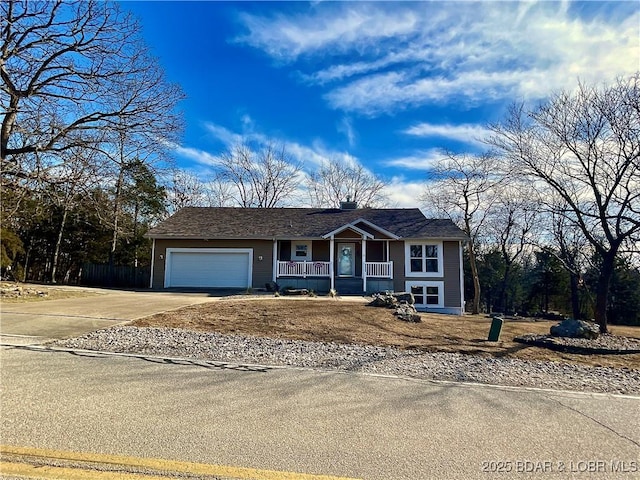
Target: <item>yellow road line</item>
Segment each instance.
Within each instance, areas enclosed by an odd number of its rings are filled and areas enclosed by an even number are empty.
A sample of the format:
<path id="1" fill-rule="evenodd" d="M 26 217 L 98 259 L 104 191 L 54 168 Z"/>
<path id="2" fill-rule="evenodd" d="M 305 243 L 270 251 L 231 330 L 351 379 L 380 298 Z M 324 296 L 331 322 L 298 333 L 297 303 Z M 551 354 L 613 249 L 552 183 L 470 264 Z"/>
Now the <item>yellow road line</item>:
<path id="1" fill-rule="evenodd" d="M 274 480 L 357 480 L 352 478 L 259 469 L 158 459 L 78 452 L 0 445 L 0 453 L 19 456 L 55 460 L 83 462 L 145 468 L 157 471 L 188 473 L 196 475 L 205 475 L 227 477 L 235 479 Z M 166 477 L 148 476 L 141 474 L 114 472 L 102 472 L 94 470 L 38 466 L 33 468 L 36 473 L 33 478 L 83 480 L 88 478 L 118 480 L 140 479 L 147 480 L 166 479 Z M 10 465 L 30 467 L 31 465 L 2 462 L 0 472 L 7 475 L 11 472 L 5 470 L 5 466 Z M 93 476 L 70 476 L 70 471 L 76 471 L 80 475 L 87 473 Z M 52 476 L 42 476 L 45 468 L 51 470 Z M 56 470 L 65 470 L 64 476 L 56 476 Z M 26 475 L 32 476 L 26 473 L 19 474 L 15 472 L 15 476 Z"/>

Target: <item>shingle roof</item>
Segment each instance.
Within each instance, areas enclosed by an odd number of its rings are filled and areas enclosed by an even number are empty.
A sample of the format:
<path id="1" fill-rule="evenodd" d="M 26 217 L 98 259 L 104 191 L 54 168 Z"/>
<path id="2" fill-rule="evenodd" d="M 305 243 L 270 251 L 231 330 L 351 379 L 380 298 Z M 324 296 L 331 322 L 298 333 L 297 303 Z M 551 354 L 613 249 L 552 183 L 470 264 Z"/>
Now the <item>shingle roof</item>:
<path id="1" fill-rule="evenodd" d="M 427 219 L 419 209 L 358 209 L 352 210 L 297 208 L 271 208 L 185 207 L 149 231 L 148 236 L 152 238 L 242 239 L 303 238 L 318 238 L 358 219 L 364 219 L 402 238 L 432 238 L 466 240 L 464 233 L 448 219 Z"/>

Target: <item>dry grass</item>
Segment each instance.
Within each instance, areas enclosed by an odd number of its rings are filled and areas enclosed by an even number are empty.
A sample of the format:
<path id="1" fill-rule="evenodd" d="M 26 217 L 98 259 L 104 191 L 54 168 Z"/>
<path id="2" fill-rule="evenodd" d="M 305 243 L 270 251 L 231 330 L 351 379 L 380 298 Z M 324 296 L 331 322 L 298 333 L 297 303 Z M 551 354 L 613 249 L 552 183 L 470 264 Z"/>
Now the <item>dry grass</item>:
<path id="1" fill-rule="evenodd" d="M 66 289 L 63 287 L 50 287 L 33 284 L 29 284 L 9 282 L 0 282 L 0 299 L 3 304 L 9 304 L 35 302 L 96 295 L 95 293 L 86 290 L 70 289 Z"/>
<path id="2" fill-rule="evenodd" d="M 136 326 L 152 326 L 286 339 L 366 344 L 416 349 L 424 351 L 453 352 L 499 357 L 558 361 L 598 366 L 626 367 L 640 370 L 640 354 L 618 355 L 581 355 L 564 353 L 514 342 L 512 338 L 525 333 L 547 334 L 553 322 L 515 321 L 505 321 L 499 343 L 486 341 L 492 319 L 481 316 L 456 316 L 436 314 L 422 314 L 422 323 L 415 324 L 398 321 L 388 309 L 369 307 L 363 303 L 344 300 L 273 298 L 248 298 L 234 297 L 152 316 L 132 322 Z M 640 327 L 611 326 L 612 334 L 640 338 Z"/>

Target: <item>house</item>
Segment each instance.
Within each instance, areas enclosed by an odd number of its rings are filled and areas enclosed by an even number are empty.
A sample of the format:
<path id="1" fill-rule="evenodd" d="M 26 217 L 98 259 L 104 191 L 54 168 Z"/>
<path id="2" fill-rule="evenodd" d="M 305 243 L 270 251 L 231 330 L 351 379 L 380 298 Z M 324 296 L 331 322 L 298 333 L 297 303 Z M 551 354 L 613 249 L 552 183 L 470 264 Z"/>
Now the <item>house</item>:
<path id="1" fill-rule="evenodd" d="M 182 209 L 151 230 L 148 235 L 153 241 L 151 280 L 151 288 L 191 287 L 206 288 L 262 288 L 269 282 L 275 282 L 281 287 L 306 288 L 321 293 L 334 289 L 340 294 L 369 294 L 380 291 L 410 291 L 415 295 L 417 308 L 426 311 L 461 314 L 464 308 L 462 254 L 463 245 L 468 237 L 449 220 L 426 218 L 419 209 L 359 209 L 354 202 L 343 202 L 340 209 L 284 208 L 239 208 L 189 207 Z"/>

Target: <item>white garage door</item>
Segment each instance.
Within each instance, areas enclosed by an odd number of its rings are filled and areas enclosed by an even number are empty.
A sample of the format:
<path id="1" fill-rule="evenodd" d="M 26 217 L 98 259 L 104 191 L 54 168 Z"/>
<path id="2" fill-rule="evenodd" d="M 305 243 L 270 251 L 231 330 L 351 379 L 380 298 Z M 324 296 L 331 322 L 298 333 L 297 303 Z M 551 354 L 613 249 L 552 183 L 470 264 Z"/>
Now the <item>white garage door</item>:
<path id="1" fill-rule="evenodd" d="M 201 287 L 224 288 L 245 288 L 250 287 L 252 253 L 252 249 L 197 249 L 167 249 L 166 256 L 165 287 Z"/>

